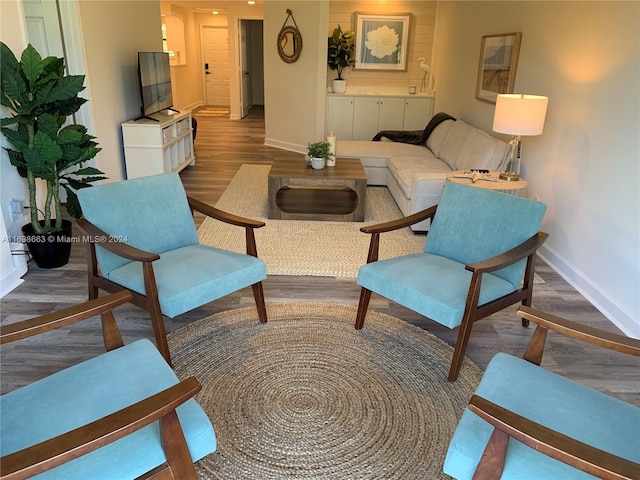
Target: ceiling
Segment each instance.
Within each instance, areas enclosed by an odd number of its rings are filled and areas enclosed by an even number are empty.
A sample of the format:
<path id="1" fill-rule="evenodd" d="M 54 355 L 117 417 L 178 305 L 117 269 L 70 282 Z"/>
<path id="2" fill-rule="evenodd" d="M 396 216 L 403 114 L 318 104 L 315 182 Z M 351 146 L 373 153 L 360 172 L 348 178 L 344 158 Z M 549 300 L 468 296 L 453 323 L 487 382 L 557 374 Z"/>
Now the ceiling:
<path id="1" fill-rule="evenodd" d="M 221 13 L 226 13 L 228 4 L 232 4 L 247 3 L 247 0 L 167 0 L 166 3 L 175 4 L 185 8 L 187 8 L 197 13 L 210 13 L 214 10 L 218 11 Z M 264 3 L 264 0 L 255 0 L 256 5 L 260 5 Z"/>

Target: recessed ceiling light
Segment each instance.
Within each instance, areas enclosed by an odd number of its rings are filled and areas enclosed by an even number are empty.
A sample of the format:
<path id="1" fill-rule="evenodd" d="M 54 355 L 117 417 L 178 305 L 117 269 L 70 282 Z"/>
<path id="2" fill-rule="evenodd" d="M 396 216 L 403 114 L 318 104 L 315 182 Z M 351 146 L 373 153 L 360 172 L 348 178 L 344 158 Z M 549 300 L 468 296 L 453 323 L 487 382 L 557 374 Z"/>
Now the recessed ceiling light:
<path id="1" fill-rule="evenodd" d="M 248 0 L 247 4 L 248 3 L 250 5 L 254 5 L 255 3 L 255 1 L 253 0 Z"/>
<path id="2" fill-rule="evenodd" d="M 216 10 L 215 10 L 211 12 L 213 15 L 216 15 L 220 13 Z"/>

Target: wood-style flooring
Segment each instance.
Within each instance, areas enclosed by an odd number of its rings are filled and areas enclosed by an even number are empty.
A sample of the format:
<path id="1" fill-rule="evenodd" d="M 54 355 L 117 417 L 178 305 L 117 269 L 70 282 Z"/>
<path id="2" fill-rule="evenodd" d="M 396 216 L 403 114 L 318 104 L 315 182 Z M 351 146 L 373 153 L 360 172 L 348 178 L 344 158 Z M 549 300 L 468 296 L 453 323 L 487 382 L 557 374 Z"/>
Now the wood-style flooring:
<path id="1" fill-rule="evenodd" d="M 198 127 L 195 145 L 196 164 L 185 169 L 181 175 L 188 194 L 214 205 L 242 163 L 271 164 L 274 156 L 292 156 L 302 159 L 301 155 L 264 146 L 264 110 L 255 107 L 245 119 L 233 122 L 227 117 L 197 116 Z M 37 337 L 3 346 L 0 353 L 1 371 L 1 392 L 5 393 L 103 351 L 98 319 L 92 319 L 81 324 Z M 550 333 L 543 366 L 629 402 L 640 405 L 640 360 L 580 343 Z M 0 300 L 1 322 L 8 323 L 45 313 L 87 300 L 85 249 L 83 244 L 73 244 L 71 262 L 63 268 L 44 270 L 31 265 L 21 285 Z M 323 277 L 271 276 L 263 283 L 267 302 L 329 301 L 357 305 L 359 290 L 354 279 Z M 469 357 L 483 369 L 495 353 L 503 351 L 520 356 L 523 352 L 533 329 L 522 327 L 516 315 L 514 306 L 477 323 L 474 327 L 467 353 Z M 536 285 L 534 292 L 534 307 L 616 333 L 618 329 L 548 266 L 539 260 L 537 272 L 545 283 Z M 254 305 L 251 289 L 247 288 L 173 319 L 166 319 L 167 332 L 171 332 L 190 322 L 224 310 Z M 373 294 L 370 308 L 398 317 L 431 332 L 451 345 L 455 342 L 457 330 L 452 331 L 415 313 Z M 134 306 L 126 305 L 115 310 L 126 343 L 142 337 L 153 338 L 148 313 Z"/>

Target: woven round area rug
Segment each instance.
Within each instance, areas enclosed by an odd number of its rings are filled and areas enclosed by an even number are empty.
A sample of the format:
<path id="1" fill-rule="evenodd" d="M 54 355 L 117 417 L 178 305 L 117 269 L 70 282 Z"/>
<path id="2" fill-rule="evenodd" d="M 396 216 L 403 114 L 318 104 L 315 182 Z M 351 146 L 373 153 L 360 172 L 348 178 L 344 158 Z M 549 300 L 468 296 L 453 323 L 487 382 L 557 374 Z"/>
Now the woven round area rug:
<path id="1" fill-rule="evenodd" d="M 332 303 L 280 303 L 268 305 L 269 323 L 260 324 L 254 307 L 223 312 L 185 326 L 169 335 L 169 343 L 175 371 L 180 378 L 195 376 L 204 387 L 196 398 L 211 418 L 218 441 L 218 450 L 195 464 L 201 479 L 253 479 L 268 480 L 291 479 L 430 479 L 447 478 L 441 471 L 448 444 L 463 411 L 482 374 L 481 369 L 465 358 L 458 380 L 452 384 L 446 380 L 453 349 L 430 333 L 394 317 L 369 310 L 364 329 L 354 330 L 356 307 Z"/>

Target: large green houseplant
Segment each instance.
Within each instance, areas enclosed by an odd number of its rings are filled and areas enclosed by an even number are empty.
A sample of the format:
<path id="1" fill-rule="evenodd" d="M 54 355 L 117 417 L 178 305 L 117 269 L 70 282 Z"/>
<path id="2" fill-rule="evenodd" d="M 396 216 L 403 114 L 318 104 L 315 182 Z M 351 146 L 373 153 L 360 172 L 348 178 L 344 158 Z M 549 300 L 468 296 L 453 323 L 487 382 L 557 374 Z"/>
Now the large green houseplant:
<path id="1" fill-rule="evenodd" d="M 340 25 L 334 30 L 331 36 L 328 37 L 328 56 L 327 63 L 330 69 L 337 70 L 338 77 L 333 82 L 333 89 L 334 93 L 344 93 L 346 86 L 346 82 L 342 77 L 344 68 L 355 66 L 355 33 L 352 31 L 343 32 Z"/>
<path id="2" fill-rule="evenodd" d="M 50 56 L 43 59 L 32 45 L 28 45 L 18 61 L 6 44 L 0 42 L 0 56 L 1 104 L 9 110 L 11 116 L 0 119 L 1 131 L 14 148 L 6 148 L 10 162 L 27 181 L 30 210 L 30 227 L 34 234 L 52 234 L 62 230 L 64 224 L 60 191 L 62 187 L 66 192 L 66 207 L 70 216 L 77 218 L 82 214 L 75 190 L 91 186 L 92 182 L 104 179 L 100 170 L 83 164 L 94 157 L 101 150 L 83 125 L 65 124 L 67 117 L 75 113 L 87 100 L 78 95 L 84 88 L 84 75 L 65 75 L 64 59 Z M 46 187 L 46 195 L 41 213 L 43 218 L 39 219 L 36 198 L 37 179 L 43 180 Z"/>

